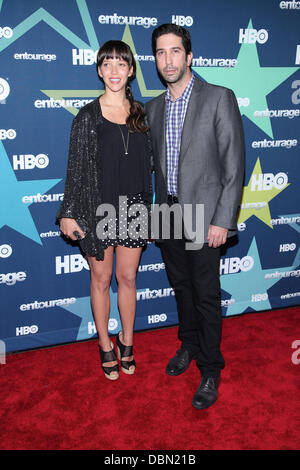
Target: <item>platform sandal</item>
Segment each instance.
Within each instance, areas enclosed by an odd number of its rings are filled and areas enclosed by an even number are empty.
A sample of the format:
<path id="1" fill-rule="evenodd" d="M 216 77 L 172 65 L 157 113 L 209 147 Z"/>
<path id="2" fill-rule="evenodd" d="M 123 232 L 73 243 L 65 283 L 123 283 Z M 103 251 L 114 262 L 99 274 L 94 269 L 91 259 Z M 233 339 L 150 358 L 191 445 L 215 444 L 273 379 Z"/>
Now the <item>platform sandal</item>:
<path id="1" fill-rule="evenodd" d="M 116 362 L 117 360 L 116 354 L 113 345 L 112 341 L 111 344 L 112 350 L 108 351 L 103 351 L 99 345 L 100 356 L 101 360 L 101 365 L 104 372 L 105 377 L 110 380 L 117 380 L 119 377 L 119 366 L 117 362 L 115 365 L 109 366 L 104 366 L 103 364 L 111 362 Z M 117 372 L 117 375 L 112 373 Z"/>
<path id="2" fill-rule="evenodd" d="M 118 352 L 118 357 L 121 362 L 121 368 L 123 372 L 124 373 L 130 375 L 134 374 L 136 367 L 136 363 L 134 359 L 130 360 L 131 361 L 123 359 L 128 357 L 133 356 L 133 346 L 127 346 L 122 343 L 120 339 L 120 335 L 123 332 L 119 332 L 119 334 L 116 339 L 117 346 Z"/>

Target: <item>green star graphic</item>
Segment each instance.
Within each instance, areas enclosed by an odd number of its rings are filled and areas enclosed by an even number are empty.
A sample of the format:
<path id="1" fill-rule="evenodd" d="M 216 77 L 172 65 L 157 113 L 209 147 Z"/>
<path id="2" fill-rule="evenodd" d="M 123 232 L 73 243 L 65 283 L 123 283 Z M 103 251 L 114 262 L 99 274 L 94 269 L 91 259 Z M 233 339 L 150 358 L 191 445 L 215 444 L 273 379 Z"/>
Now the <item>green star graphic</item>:
<path id="1" fill-rule="evenodd" d="M 249 102 L 248 106 L 241 106 L 240 109 L 241 114 L 246 116 L 257 126 L 270 137 L 273 138 L 273 133 L 270 118 L 263 116 L 254 116 L 255 111 L 263 111 L 268 109 L 267 96 L 289 77 L 299 69 L 299 67 L 262 67 L 259 60 L 256 43 L 243 43 L 240 48 L 237 60 L 237 65 L 231 68 L 219 67 L 192 67 L 195 72 L 205 80 L 213 84 L 224 86 L 233 90 L 237 98 L 248 98 Z M 253 29 L 252 20 L 250 19 L 247 29 Z"/>
<path id="2" fill-rule="evenodd" d="M 289 183 L 280 188 L 272 187 L 268 187 L 265 189 L 256 187 L 252 188 L 252 183 L 254 176 L 258 181 L 259 176 L 263 174 L 259 158 L 258 158 L 250 178 L 247 186 L 244 186 L 243 191 L 240 212 L 238 218 L 238 223 L 244 222 L 254 215 L 272 229 L 270 209 L 269 208 L 269 202 L 291 184 Z"/>

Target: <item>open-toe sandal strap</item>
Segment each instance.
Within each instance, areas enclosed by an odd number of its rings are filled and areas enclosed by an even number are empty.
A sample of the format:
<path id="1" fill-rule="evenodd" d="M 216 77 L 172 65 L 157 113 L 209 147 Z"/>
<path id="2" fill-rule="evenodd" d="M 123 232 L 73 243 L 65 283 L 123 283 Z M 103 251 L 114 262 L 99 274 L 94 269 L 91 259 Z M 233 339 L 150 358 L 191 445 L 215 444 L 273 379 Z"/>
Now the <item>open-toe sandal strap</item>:
<path id="1" fill-rule="evenodd" d="M 121 344 L 121 345 L 119 344 L 121 355 L 122 358 L 129 357 L 133 355 L 133 346 L 128 346 Z"/>
<path id="2" fill-rule="evenodd" d="M 99 346 L 101 361 L 103 363 L 112 362 L 117 361 L 117 358 L 114 350 L 107 351 L 103 351 Z"/>
<path id="3" fill-rule="evenodd" d="M 134 366 L 135 367 L 136 367 L 136 363 L 134 359 L 130 361 L 121 360 L 121 365 L 123 369 L 130 370 L 130 367 Z"/>
<path id="4" fill-rule="evenodd" d="M 109 375 L 113 372 L 119 372 L 119 368 L 118 364 L 111 366 L 103 366 L 103 365 L 102 363 L 102 368 L 105 374 Z"/>

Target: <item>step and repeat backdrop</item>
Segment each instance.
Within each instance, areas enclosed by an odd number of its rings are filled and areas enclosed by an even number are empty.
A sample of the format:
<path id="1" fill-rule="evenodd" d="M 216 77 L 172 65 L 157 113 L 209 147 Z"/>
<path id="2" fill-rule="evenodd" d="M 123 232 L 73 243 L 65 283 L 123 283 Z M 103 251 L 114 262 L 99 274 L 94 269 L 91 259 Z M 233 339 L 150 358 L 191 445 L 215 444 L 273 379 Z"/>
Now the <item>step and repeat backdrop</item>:
<path id="1" fill-rule="evenodd" d="M 224 317 L 291 306 L 299 303 L 300 225 L 299 191 L 300 97 L 300 1 L 260 0 L 181 1 L 163 2 L 159 0 L 124 2 L 120 0 L 0 0 L 0 289 L 1 297 L 0 332 L 1 348 L 9 352 L 93 338 L 96 334 L 89 293 L 90 274 L 88 266 L 76 243 L 65 243 L 54 219 L 63 197 L 71 123 L 80 108 L 101 94 L 101 84 L 96 74 L 95 55 L 100 45 L 110 39 L 122 39 L 131 46 L 137 62 L 137 76 L 133 86 L 134 97 L 144 103 L 165 91 L 157 75 L 151 48 L 151 33 L 158 24 L 173 22 L 188 28 L 192 36 L 193 54 L 193 72 L 203 80 L 230 88 L 235 92 L 243 119 L 246 141 L 246 166 L 243 195 L 239 217 L 238 242 L 233 243 L 224 251 L 220 266 L 222 293 L 222 310 Z M 155 244 L 149 244 L 142 256 L 137 278 L 137 311 L 135 329 L 141 330 L 177 324 L 177 317 L 174 293 L 168 282 L 159 249 Z M 110 333 L 115 335 L 121 328 L 117 302 L 117 284 L 113 278 L 110 292 L 111 298 Z"/>

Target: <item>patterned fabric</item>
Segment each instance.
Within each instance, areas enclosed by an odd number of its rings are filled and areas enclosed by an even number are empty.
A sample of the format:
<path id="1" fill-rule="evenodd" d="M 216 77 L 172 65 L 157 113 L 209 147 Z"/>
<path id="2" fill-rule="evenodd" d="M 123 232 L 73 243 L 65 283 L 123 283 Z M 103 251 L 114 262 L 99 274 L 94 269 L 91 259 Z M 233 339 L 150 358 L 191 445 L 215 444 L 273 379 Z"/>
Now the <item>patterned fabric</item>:
<path id="1" fill-rule="evenodd" d="M 182 129 L 187 108 L 194 82 L 194 74 L 181 96 L 174 101 L 172 101 L 171 95 L 169 89 L 167 91 L 165 95 L 166 105 L 166 144 L 167 166 L 168 194 L 177 195 L 177 185 L 178 165 L 180 150 Z"/>
<path id="2" fill-rule="evenodd" d="M 104 248 L 103 241 L 98 238 L 96 231 L 97 224 L 101 219 L 96 213 L 98 207 L 102 202 L 101 188 L 103 176 L 101 169 L 101 150 L 100 127 L 104 124 L 98 97 L 95 100 L 80 109 L 73 121 L 71 130 L 68 163 L 64 195 L 64 198 L 56 216 L 57 222 L 63 217 L 75 219 L 86 235 L 83 239 L 79 241 L 79 245 L 84 253 L 91 256 L 95 256 L 97 260 L 103 260 L 104 256 Z M 152 179 L 151 156 L 151 142 L 149 132 L 148 134 L 148 145 L 144 152 L 145 163 L 148 167 L 148 178 L 144 186 L 143 197 L 145 202 L 152 203 Z"/>
<path id="3" fill-rule="evenodd" d="M 103 247 L 106 248 L 109 246 L 116 246 L 121 245 L 130 248 L 142 247 L 147 245 L 148 231 L 148 213 L 138 211 L 138 206 L 135 207 L 134 212 L 135 216 L 127 215 L 131 205 L 139 205 L 146 206 L 142 193 L 137 193 L 137 194 L 127 198 L 127 207 L 123 211 L 119 212 L 119 207 L 116 211 L 116 219 L 105 219 L 106 224 L 104 227 L 103 234 L 106 238 L 103 237 Z M 109 227 L 113 228 L 111 237 L 110 238 Z M 138 217 L 139 224 L 133 222 Z M 132 229 L 133 234 L 130 233 Z"/>

